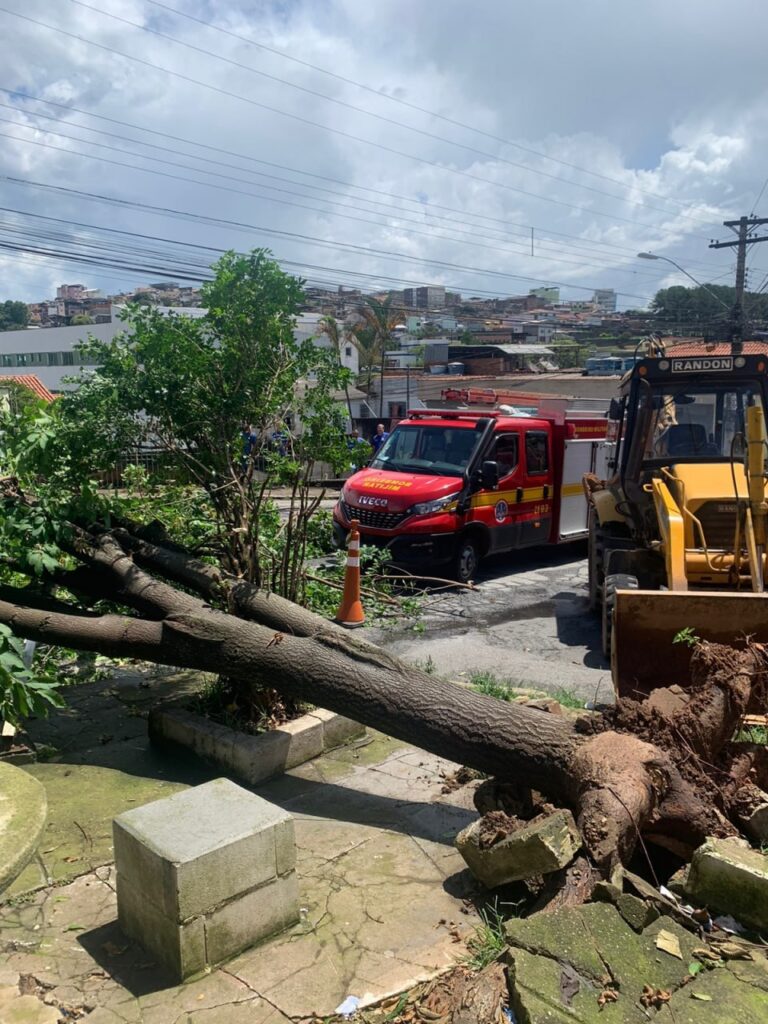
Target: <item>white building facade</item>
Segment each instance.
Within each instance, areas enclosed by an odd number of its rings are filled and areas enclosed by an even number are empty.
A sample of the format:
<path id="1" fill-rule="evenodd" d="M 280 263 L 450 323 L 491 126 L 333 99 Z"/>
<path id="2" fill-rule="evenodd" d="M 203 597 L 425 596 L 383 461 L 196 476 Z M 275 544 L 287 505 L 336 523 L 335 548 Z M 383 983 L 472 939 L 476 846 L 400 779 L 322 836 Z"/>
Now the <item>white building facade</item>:
<path id="1" fill-rule="evenodd" d="M 76 326 L 37 328 L 0 332 L 0 377 L 33 374 L 54 394 L 74 387 L 65 378 L 77 376 L 82 369 L 93 365 L 84 360 L 77 346 L 90 335 L 102 341 L 109 341 L 127 328 L 119 319 L 120 307 L 113 307 L 111 323 Z M 305 313 L 298 318 L 295 333 L 297 342 L 311 337 L 319 347 L 331 347 L 327 336 L 321 333 L 319 323 L 320 315 Z M 356 377 L 359 371 L 359 360 L 357 348 L 347 340 L 342 340 L 341 361 Z M 172 313 L 197 318 L 205 315 L 206 310 L 196 307 L 155 307 L 162 313 Z"/>

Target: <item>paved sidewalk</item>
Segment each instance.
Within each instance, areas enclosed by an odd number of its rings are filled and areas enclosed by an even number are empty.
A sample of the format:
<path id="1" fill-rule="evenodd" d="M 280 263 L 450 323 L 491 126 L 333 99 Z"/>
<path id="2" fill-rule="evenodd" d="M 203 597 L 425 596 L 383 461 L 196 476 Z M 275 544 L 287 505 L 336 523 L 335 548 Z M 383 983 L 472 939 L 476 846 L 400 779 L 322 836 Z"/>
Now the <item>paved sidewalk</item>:
<path id="1" fill-rule="evenodd" d="M 115 737 L 120 723 L 136 726 L 136 701 L 148 702 L 175 685 L 172 677 L 160 676 L 151 682 L 127 672 L 115 683 L 84 687 L 62 719 L 39 724 L 41 732 L 65 746 L 68 734 L 77 734 L 81 742 L 65 756 L 84 765 L 62 761 L 28 767 L 55 794 L 67 794 L 62 807 L 55 808 L 42 849 L 43 862 L 0 910 L 0 986 L 19 984 L 61 1010 L 63 1020 L 82 1018 L 92 1024 L 266 1024 L 331 1014 L 348 994 L 369 1003 L 407 988 L 453 964 L 465 951 L 464 940 L 477 922 L 470 878 L 452 844 L 453 836 L 474 817 L 470 786 L 445 795 L 443 777 L 456 766 L 377 734 L 332 752 L 254 790 L 295 814 L 302 913 L 300 924 L 280 937 L 244 954 L 217 971 L 179 987 L 173 983 L 142 949 L 126 940 L 118 928 L 109 835 L 111 818 L 120 811 L 216 774 L 176 757 L 151 750 L 143 733 L 135 728 L 104 744 L 95 735 L 110 715 Z M 57 882 L 23 894 L 19 889 L 40 884 L 47 871 Z M 187 673 L 183 685 L 194 685 Z"/>

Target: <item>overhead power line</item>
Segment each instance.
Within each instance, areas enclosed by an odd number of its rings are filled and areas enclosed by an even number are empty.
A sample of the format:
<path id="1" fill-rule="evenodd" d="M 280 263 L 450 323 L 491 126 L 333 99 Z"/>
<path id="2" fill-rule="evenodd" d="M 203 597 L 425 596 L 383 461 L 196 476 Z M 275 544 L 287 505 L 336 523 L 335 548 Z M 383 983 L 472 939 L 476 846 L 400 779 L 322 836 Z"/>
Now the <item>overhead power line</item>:
<path id="1" fill-rule="evenodd" d="M 137 165 L 32 139 L 22 139 L 1 131 L 0 136 L 28 145 L 49 149 L 69 155 L 103 162 L 147 174 L 159 176 L 194 184 L 219 191 L 224 191 L 308 210 L 314 213 L 342 218 L 382 228 L 396 226 L 345 213 L 322 209 L 307 204 L 223 185 L 218 181 L 210 182 Z M 581 267 L 594 267 L 600 269 L 610 265 L 614 273 L 628 273 L 638 277 L 650 277 L 657 280 L 657 275 L 643 273 L 627 267 L 617 267 L 614 261 L 590 263 L 583 259 L 571 260 L 546 252 L 532 255 L 522 248 L 503 248 L 490 244 L 487 238 L 466 233 L 469 239 L 478 237 L 479 241 L 474 241 L 409 226 L 408 232 L 434 240 L 453 241 L 463 245 L 506 254 L 546 260 L 552 263 L 559 263 Z M 235 181 L 245 181 L 238 178 L 176 162 L 136 153 L 140 158 L 191 170 L 203 174 L 216 174 L 218 179 L 222 177 Z M 88 143 L 116 152 L 123 153 L 126 151 L 99 143 Z M 36 130 L 34 126 L 22 125 L 0 117 L 0 122 L 10 123 L 16 126 L 29 128 Z M 71 139 L 75 137 L 51 131 L 49 134 Z M 411 224 L 421 223 L 410 218 L 397 218 Z M 360 210 L 361 208 L 341 203 L 343 207 Z M 320 199 L 332 206 L 340 205 L 327 200 Z M 281 189 L 281 191 L 296 195 L 300 194 Z M 364 211 L 376 215 L 376 211 Z"/>
<path id="2" fill-rule="evenodd" d="M 176 37 L 145 24 L 138 23 L 80 0 L 69 0 L 76 5 L 162 39 L 280 84 L 364 115 L 444 144 L 448 144 L 487 159 L 521 169 L 527 173 L 534 171 L 530 166 L 476 148 L 456 140 L 450 139 L 355 105 L 341 99 L 266 72 Z M 534 170 L 538 176 L 579 188 L 623 202 L 627 202 L 627 197 L 607 192 L 603 189 L 556 175 L 540 169 Z M 678 211 L 673 213 L 711 224 L 712 218 L 699 213 Z M 646 205 L 647 209 L 663 213 L 668 216 L 674 212 Z M 622 183 L 623 188 L 633 192 L 632 186 Z M 691 206 L 676 200 L 671 200 L 678 205 Z"/>
<path id="3" fill-rule="evenodd" d="M 15 11 L 0 6 L 1 12 L 104 51 L 219 94 L 315 128 L 335 134 L 352 141 L 375 147 L 398 157 L 430 166 L 439 170 L 534 199 L 614 221 L 619 221 L 637 226 L 638 220 L 606 213 L 592 208 L 588 210 L 581 206 L 543 194 L 538 194 L 508 183 L 495 181 L 470 172 L 408 153 L 369 139 L 365 139 L 350 132 L 314 121 L 301 115 L 265 104 L 252 98 L 192 77 L 82 36 Z M 670 217 L 671 211 L 659 211 Z M 705 223 L 712 223 L 712 218 L 707 217 Z"/>
<path id="4" fill-rule="evenodd" d="M 24 258 L 36 263 L 42 258 L 54 259 L 63 264 L 81 265 L 85 255 L 91 264 L 99 267 L 122 268 L 144 274 L 158 274 L 173 279 L 181 276 L 179 260 L 184 259 L 184 250 L 190 251 L 184 271 L 187 278 L 202 281 L 210 279 L 210 259 L 224 254 L 225 249 L 201 244 L 83 223 L 5 207 L 0 211 L 36 221 L 50 222 L 57 226 L 49 230 L 28 228 L 15 223 L 0 224 L 0 233 L 26 235 L 33 240 L 29 248 L 14 243 L 15 258 Z M 381 289 L 392 285 L 414 287 L 424 286 L 427 282 L 418 278 L 401 278 L 278 258 L 278 262 L 291 272 L 305 274 L 312 282 L 337 288 L 355 278 L 365 286 Z M 475 295 L 497 297 L 498 293 L 459 282 L 445 285 L 447 290 L 470 292 Z M 462 322 L 485 321 L 487 317 L 462 314 Z M 110 244 L 94 241 L 101 233 L 115 238 Z M 150 266 L 135 260 L 138 255 L 158 261 Z M 58 225 L 69 225 L 86 230 L 75 232 L 65 232 Z M 53 243 L 64 243 L 70 247 L 66 250 L 52 250 Z M 134 262 L 126 267 L 125 251 L 134 255 Z M 319 275 L 330 273 L 340 275 L 331 281 Z M 144 242 L 159 243 L 165 248 L 159 249 Z"/>
<path id="5" fill-rule="evenodd" d="M 387 93 L 299 58 L 293 55 L 232 31 L 156 0 L 145 0 L 150 4 L 255 48 L 271 53 L 291 62 L 367 92 L 382 100 L 394 103 L 456 127 L 472 132 L 518 150 L 585 174 L 620 186 L 624 188 L 683 206 L 693 204 L 623 182 L 618 179 L 550 155 L 431 110 L 392 94 Z"/>
<path id="6" fill-rule="evenodd" d="M 64 195 L 75 196 L 128 209 L 138 209 L 162 216 L 176 217 L 215 225 L 239 231 L 256 232 L 295 242 L 309 242 L 320 247 L 390 261 L 403 261 L 455 271 L 474 273 L 480 276 L 525 281 L 540 285 L 547 284 L 590 292 L 596 290 L 595 286 L 580 285 L 494 270 L 469 266 L 368 247 L 351 243 L 333 242 L 315 236 L 236 221 L 129 200 L 87 192 L 63 186 L 33 181 L 0 173 L 0 180 L 25 187 L 32 187 Z M 624 296 L 646 302 L 649 297 L 627 292 L 619 292 Z"/>
<path id="7" fill-rule="evenodd" d="M 534 231 L 537 246 L 563 244 L 547 237 L 551 235 L 558 239 L 572 240 L 580 243 L 578 247 L 566 242 L 571 250 L 591 256 L 595 255 L 594 251 L 581 246 L 593 246 L 599 249 L 614 250 L 635 258 L 637 247 L 620 246 L 608 241 L 597 241 L 535 225 L 509 221 L 478 212 L 473 212 L 432 202 L 424 203 L 418 199 L 338 179 L 241 153 L 133 123 L 124 121 L 44 98 L 1 87 L 0 91 L 18 100 L 30 100 L 87 117 L 208 151 L 296 174 L 367 193 L 416 205 L 417 210 L 405 210 L 409 213 L 419 212 L 451 224 L 465 223 L 468 217 L 500 225 L 508 234 L 520 236 L 528 241 Z M 70 125 L 111 138 L 124 139 L 145 146 L 244 171 L 253 175 L 349 198 L 358 198 L 307 182 L 297 181 L 193 154 L 182 154 L 175 148 L 161 146 L 138 139 L 128 139 L 124 136 L 83 125 L 9 104 L 0 104 L 8 109 L 22 112 L 28 115 Z M 463 219 L 458 221 L 435 214 L 435 209 L 460 214 Z M 711 264 L 689 259 L 685 263 L 711 269 Z M 390 205 L 377 202 L 362 196 L 361 201 L 391 209 Z M 483 225 L 476 225 L 486 232 L 488 228 Z M 259 183 L 263 187 L 270 187 Z"/>

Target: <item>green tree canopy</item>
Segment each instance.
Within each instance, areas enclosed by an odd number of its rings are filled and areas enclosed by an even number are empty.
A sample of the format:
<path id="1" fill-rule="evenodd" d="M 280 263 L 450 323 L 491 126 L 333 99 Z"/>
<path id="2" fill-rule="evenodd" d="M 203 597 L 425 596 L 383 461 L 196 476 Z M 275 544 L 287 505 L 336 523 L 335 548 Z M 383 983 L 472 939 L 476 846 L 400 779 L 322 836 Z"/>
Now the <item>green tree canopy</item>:
<path id="1" fill-rule="evenodd" d="M 301 281 L 284 273 L 266 250 L 257 250 L 246 257 L 229 251 L 214 265 L 215 279 L 203 287 L 204 316 L 162 315 L 156 308 L 131 304 L 123 314 L 128 330 L 110 341 L 89 338 L 80 348 L 96 370 L 83 371 L 76 389 L 60 399 L 59 439 L 71 456 L 73 477 L 82 479 L 110 469 L 130 450 L 148 444 L 160 449 L 168 465 L 203 488 L 215 510 L 221 556 L 227 568 L 254 582 L 263 582 L 262 563 L 266 554 L 259 535 L 259 513 L 264 510 L 265 479 L 286 483 L 294 494 L 305 494 L 314 464 L 320 460 L 340 469 L 348 459 L 344 433 L 344 413 L 335 396 L 350 377 L 333 352 L 294 338 L 295 317 L 303 296 Z"/>
<path id="2" fill-rule="evenodd" d="M 651 305 L 652 310 L 660 318 L 672 324 L 706 325 L 708 323 L 717 324 L 726 321 L 735 300 L 735 289 L 730 286 L 712 284 L 705 287 L 688 287 L 677 285 L 657 291 Z M 768 320 L 768 293 L 746 293 L 744 303 L 745 314 L 748 321 L 754 323 L 762 323 Z"/>
<path id="3" fill-rule="evenodd" d="M 0 304 L 0 331 L 16 330 L 26 327 L 28 320 L 28 309 L 25 303 L 20 301 L 6 300 Z"/>

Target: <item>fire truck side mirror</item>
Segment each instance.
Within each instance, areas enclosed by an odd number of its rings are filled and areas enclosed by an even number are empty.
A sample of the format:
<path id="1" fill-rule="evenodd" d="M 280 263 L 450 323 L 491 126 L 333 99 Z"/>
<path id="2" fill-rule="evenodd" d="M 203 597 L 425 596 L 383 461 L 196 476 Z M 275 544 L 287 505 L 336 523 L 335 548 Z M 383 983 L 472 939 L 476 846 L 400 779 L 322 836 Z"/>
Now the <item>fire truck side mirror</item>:
<path id="1" fill-rule="evenodd" d="M 485 461 L 482 463 L 481 478 L 481 483 L 484 488 L 494 488 L 498 485 L 499 477 L 499 471 L 497 461 Z"/>
<path id="2" fill-rule="evenodd" d="M 615 398 L 612 398 L 609 405 L 608 419 L 612 421 L 621 421 L 623 410 L 621 402 Z"/>

